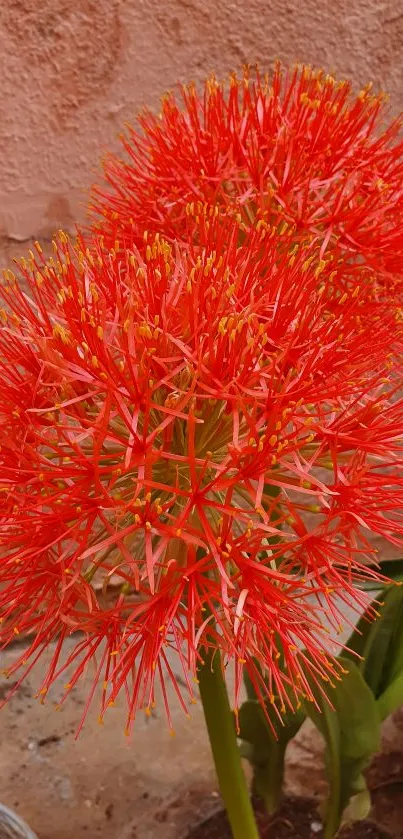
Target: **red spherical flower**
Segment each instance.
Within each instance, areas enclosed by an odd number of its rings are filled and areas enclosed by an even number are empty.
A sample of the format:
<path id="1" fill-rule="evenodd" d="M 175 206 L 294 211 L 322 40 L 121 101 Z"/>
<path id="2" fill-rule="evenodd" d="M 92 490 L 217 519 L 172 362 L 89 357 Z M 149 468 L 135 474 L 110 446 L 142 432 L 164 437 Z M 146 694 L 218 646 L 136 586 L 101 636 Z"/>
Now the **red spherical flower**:
<path id="1" fill-rule="evenodd" d="M 148 234 L 141 252 L 133 246 L 118 254 L 96 239 L 88 250 L 60 235 L 54 258 L 46 262 L 39 251 L 20 263 L 20 280 L 10 270 L 1 289 L 0 373 L 0 458 L 1 538 L 0 581 L 1 641 L 6 646 L 17 633 L 27 633 L 31 643 L 13 669 L 29 669 L 54 640 L 52 660 L 43 678 L 42 694 L 67 666 L 73 674 L 65 690 L 69 692 L 91 661 L 96 661 L 91 699 L 98 680 L 104 683 L 101 716 L 122 690 L 127 699 L 129 728 L 139 708 L 152 709 L 159 681 L 169 715 L 166 681 L 171 680 L 183 706 L 194 699 L 194 677 L 205 648 L 218 647 L 235 665 L 237 702 L 242 671 L 246 668 L 260 696 L 279 696 L 276 712 L 310 694 L 310 681 L 338 677 L 326 643 L 328 621 L 339 632 L 342 603 L 362 608 L 366 601 L 359 584 L 375 574 L 373 553 L 366 535 L 373 532 L 400 546 L 403 533 L 400 435 L 403 427 L 403 403 L 395 396 L 400 376 L 401 321 L 388 304 L 373 294 L 373 273 L 367 265 L 347 266 L 322 257 L 320 243 L 291 248 L 294 231 L 269 236 L 258 224 L 248 231 L 242 221 L 208 215 L 194 225 L 195 235 L 186 247 Z M 169 651 L 174 650 L 184 674 L 186 689 L 177 682 Z M 63 660 L 63 640 L 78 629 L 83 634 Z"/>
<path id="2" fill-rule="evenodd" d="M 403 146 L 399 139 L 400 119 L 385 124 L 385 95 L 372 95 L 371 84 L 355 95 L 349 83 L 302 65 L 285 71 L 278 64 L 269 77 L 246 69 L 240 79 L 234 73 L 226 86 L 218 83 L 213 75 L 199 92 L 194 84 L 182 88 L 179 100 L 172 93 L 164 97 L 158 116 L 147 110 L 138 117 L 138 125 L 122 137 L 125 157 L 110 155 L 105 159 L 105 185 L 95 187 L 92 200 L 93 227 L 105 235 L 109 248 L 117 240 L 125 247 L 140 243 L 145 228 L 175 239 L 185 237 L 187 210 L 206 212 L 205 202 L 235 208 L 247 226 L 260 220 L 280 229 L 285 224 L 295 225 L 296 239 L 311 236 L 321 243 L 322 254 L 332 251 L 348 260 L 363 260 L 388 276 L 402 272 L 403 210 Z"/>

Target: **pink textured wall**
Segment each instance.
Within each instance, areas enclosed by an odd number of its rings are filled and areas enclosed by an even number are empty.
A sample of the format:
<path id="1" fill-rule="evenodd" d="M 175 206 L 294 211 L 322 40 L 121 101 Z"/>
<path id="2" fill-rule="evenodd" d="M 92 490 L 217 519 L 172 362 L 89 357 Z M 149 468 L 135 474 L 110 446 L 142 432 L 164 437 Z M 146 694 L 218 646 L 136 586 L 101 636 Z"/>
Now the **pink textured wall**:
<path id="1" fill-rule="evenodd" d="M 125 120 L 132 120 L 137 109 L 144 103 L 156 106 L 159 95 L 178 80 L 201 79 L 213 69 L 220 76 L 246 62 L 258 61 L 265 70 L 278 57 L 285 61 L 299 60 L 324 67 L 344 77 L 355 77 L 359 83 L 371 80 L 391 93 L 393 108 L 403 107 L 403 0 L 243 0 L 70 0 L 0 0 L 0 237 L 6 240 L 23 240 L 31 236 L 48 236 L 58 226 L 72 227 L 72 220 L 83 215 L 82 205 L 102 149 L 117 146 L 117 133 Z"/>

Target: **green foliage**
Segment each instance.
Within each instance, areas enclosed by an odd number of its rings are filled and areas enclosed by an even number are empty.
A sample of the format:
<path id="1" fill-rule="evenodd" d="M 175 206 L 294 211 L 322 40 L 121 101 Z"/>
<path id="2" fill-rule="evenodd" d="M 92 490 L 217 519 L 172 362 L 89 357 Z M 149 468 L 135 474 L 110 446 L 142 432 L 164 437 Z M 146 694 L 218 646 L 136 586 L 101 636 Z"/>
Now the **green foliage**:
<path id="1" fill-rule="evenodd" d="M 379 573 L 385 578 L 395 583 L 399 583 L 403 582 L 403 558 L 396 560 L 386 560 L 379 563 Z M 376 580 L 362 582 L 362 590 L 379 592 L 380 588 L 380 583 Z M 384 587 L 387 588 L 388 584 Z"/>
<path id="2" fill-rule="evenodd" d="M 348 658 L 339 658 L 345 673 L 325 695 L 316 684 L 312 688 L 316 702 L 306 702 L 305 707 L 307 713 L 323 736 L 326 743 L 326 767 L 329 783 L 329 795 L 326 808 L 324 839 L 331 839 L 339 828 L 344 811 L 352 799 L 350 813 L 354 818 L 362 818 L 369 812 L 370 801 L 363 773 L 379 746 L 380 738 L 380 718 L 375 698 L 356 665 Z"/>
<path id="3" fill-rule="evenodd" d="M 392 581 L 397 582 L 403 582 L 403 558 L 400 559 L 392 560 L 385 560 L 380 563 L 379 571 L 383 576 Z"/>
<path id="4" fill-rule="evenodd" d="M 359 620 L 347 643 L 347 648 L 339 659 L 342 669 L 341 678 L 325 691 L 325 686 L 312 682 L 311 687 L 315 702 L 304 702 L 304 708 L 294 713 L 284 712 L 281 722 L 271 705 L 267 705 L 265 713 L 259 702 L 250 679 L 245 677 L 247 697 L 239 712 L 241 751 L 253 766 L 253 790 L 263 798 L 270 813 L 279 805 L 283 781 L 285 752 L 289 741 L 295 736 L 306 716 L 310 717 L 326 742 L 325 759 L 330 792 L 324 810 L 324 839 L 333 839 L 343 821 L 365 818 L 370 808 L 370 797 L 363 773 L 379 747 L 381 721 L 403 704 L 403 585 L 395 585 L 403 580 L 403 560 L 381 563 L 381 572 L 394 582 L 384 588 Z M 281 704 L 279 697 L 273 697 L 278 708 Z"/>
<path id="5" fill-rule="evenodd" d="M 403 703 L 403 587 L 392 584 L 384 589 L 365 615 L 361 618 L 347 643 L 349 650 L 344 656 L 356 661 L 363 676 L 377 701 L 382 720 Z M 371 610 L 380 608 L 380 617 L 375 621 L 371 620 Z"/>
<path id="6" fill-rule="evenodd" d="M 281 722 L 273 713 L 273 709 L 267 709 L 267 717 L 258 699 L 249 698 L 243 704 L 239 712 L 239 735 L 242 741 L 241 748 L 241 754 L 250 761 L 253 769 L 253 792 L 263 798 L 267 809 L 270 814 L 278 808 L 280 800 L 284 774 L 284 761 L 287 744 L 296 735 L 305 717 L 303 710 L 293 713 L 283 714 Z"/>

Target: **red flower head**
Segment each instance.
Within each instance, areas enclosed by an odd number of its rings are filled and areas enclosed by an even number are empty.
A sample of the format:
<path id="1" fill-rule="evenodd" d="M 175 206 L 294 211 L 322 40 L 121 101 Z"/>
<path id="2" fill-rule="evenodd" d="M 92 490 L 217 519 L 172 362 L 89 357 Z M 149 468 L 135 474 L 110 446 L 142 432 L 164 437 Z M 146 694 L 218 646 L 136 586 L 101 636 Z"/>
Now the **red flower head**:
<path id="1" fill-rule="evenodd" d="M 67 692 L 96 657 L 95 678 L 104 682 L 101 715 L 121 690 L 127 695 L 129 727 L 139 707 L 150 709 L 159 680 L 169 715 L 166 682 L 168 676 L 185 708 L 187 699 L 173 672 L 168 650 L 176 650 L 192 702 L 197 663 L 206 647 L 220 647 L 225 661 L 235 661 L 237 701 L 242 670 L 246 668 L 260 695 L 280 695 L 276 711 L 310 693 L 309 680 L 331 679 L 335 666 L 325 649 L 325 620 L 339 631 L 340 599 L 361 608 L 365 600 L 358 583 L 375 573 L 367 535 L 372 531 L 401 546 L 403 534 L 401 452 L 403 404 L 395 395 L 400 379 L 400 317 L 371 293 L 373 274 L 367 265 L 345 266 L 324 260 L 316 243 L 291 248 L 293 228 L 272 236 L 258 223 L 250 230 L 230 216 L 211 219 L 209 211 L 195 226 L 192 244 L 171 246 L 158 235 L 146 235 L 142 254 L 134 246 L 117 254 L 98 241 L 85 251 L 60 233 L 54 258 L 46 263 L 39 251 L 20 264 L 21 280 L 5 271 L 0 338 L 1 389 L 0 416 L 1 561 L 0 578 L 1 640 L 6 646 L 16 633 L 27 633 L 32 642 L 16 666 L 29 667 L 54 640 L 53 658 L 43 680 L 42 694 L 67 664 L 74 668 Z M 84 633 L 65 663 L 62 659 L 62 641 L 76 629 Z M 118 593 L 114 600 L 107 596 L 112 585 Z"/>
<path id="2" fill-rule="evenodd" d="M 95 188 L 93 199 L 93 227 L 103 233 L 110 248 L 116 240 L 125 247 L 140 243 L 144 227 L 170 238 L 182 238 L 186 231 L 186 213 L 196 209 L 200 214 L 206 211 L 205 202 L 235 208 L 246 225 L 254 225 L 258 219 L 280 230 L 284 223 L 295 226 L 297 240 L 310 236 L 321 244 L 321 256 L 329 252 L 350 261 L 365 261 L 386 275 L 402 273 L 403 211 L 403 145 L 398 139 L 401 121 L 397 120 L 385 127 L 385 95 L 372 95 L 370 84 L 354 96 L 349 83 L 303 66 L 284 72 L 278 64 L 270 77 L 246 69 L 240 79 L 233 74 L 225 87 L 212 76 L 199 93 L 193 84 L 182 88 L 180 103 L 172 93 L 163 98 L 160 115 L 146 111 L 138 117 L 139 129 L 130 128 L 122 140 L 126 154 L 125 159 L 110 155 L 105 162 L 105 184 Z"/>

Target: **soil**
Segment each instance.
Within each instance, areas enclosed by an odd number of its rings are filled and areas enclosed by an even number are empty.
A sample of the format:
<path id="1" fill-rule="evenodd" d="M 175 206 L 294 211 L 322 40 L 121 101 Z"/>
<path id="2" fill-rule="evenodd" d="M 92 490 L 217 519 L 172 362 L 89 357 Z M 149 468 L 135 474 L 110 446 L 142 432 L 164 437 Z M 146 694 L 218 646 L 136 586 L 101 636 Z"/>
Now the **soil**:
<path id="1" fill-rule="evenodd" d="M 52 708 L 52 700 L 44 707 L 35 699 L 44 669 L 38 665 L 0 714 L 0 802 L 15 811 L 28 823 L 39 839 L 138 839 L 230 839 L 218 794 L 201 707 L 196 704 L 191 721 L 187 719 L 170 694 L 176 737 L 170 736 L 160 697 L 153 718 L 140 718 L 132 740 L 123 737 L 126 715 L 123 702 L 118 701 L 101 728 L 96 723 L 96 709 L 90 714 L 78 741 L 75 736 L 87 698 L 88 684 L 83 683 L 57 714 Z M 286 767 L 286 796 L 283 807 L 269 823 L 262 813 L 258 813 L 262 839 L 322 839 L 321 822 L 317 806 L 327 792 L 323 769 L 323 743 L 310 722 L 304 724 L 289 749 Z M 339 839 L 403 839 L 403 709 L 384 724 L 382 751 L 374 760 L 368 772 L 373 804 L 371 820 L 344 830 Z M 2 654 L 2 666 L 6 666 L 21 653 L 17 647 Z M 5 697 L 11 685 L 0 676 L 0 700 Z"/>
<path id="2" fill-rule="evenodd" d="M 393 835 L 381 828 L 375 823 L 369 820 L 365 820 L 350 827 L 343 830 L 340 834 L 340 839 L 389 839 Z"/>
<path id="3" fill-rule="evenodd" d="M 339 834 L 339 839 L 403 839 L 403 707 L 384 724 L 382 752 L 375 757 L 367 773 L 367 782 L 371 792 L 372 808 L 369 819 L 344 827 Z M 308 784 L 311 795 L 288 795 L 276 815 L 269 820 L 259 805 L 254 805 L 261 839 L 322 839 L 322 827 L 317 802 L 325 792 L 321 775 L 322 759 L 314 733 L 308 730 L 302 733 L 301 744 L 306 750 L 305 754 L 297 749 L 290 762 L 288 778 L 288 789 L 306 792 Z M 228 823 L 224 812 L 216 807 L 216 811 L 185 833 L 184 839 L 231 839 Z M 310 755 L 309 764 L 306 755 Z"/>
<path id="4" fill-rule="evenodd" d="M 289 797 L 278 812 L 269 820 L 260 806 L 256 803 L 254 809 L 260 833 L 261 839 L 312 839 L 320 834 L 312 832 L 311 825 L 320 825 L 318 814 L 314 802 L 308 798 L 296 797 Z M 198 826 L 189 832 L 185 839 L 231 839 L 231 833 L 225 813 L 221 810 L 205 820 Z"/>
<path id="5" fill-rule="evenodd" d="M 322 839 L 321 820 L 313 800 L 309 798 L 289 796 L 275 815 L 268 819 L 263 810 L 256 803 L 255 812 L 261 839 Z M 205 820 L 194 829 L 189 831 L 184 839 L 232 839 L 229 825 L 224 812 L 221 810 Z M 339 835 L 341 839 L 392 839 L 403 834 L 391 834 L 373 821 L 365 820 L 343 829 Z"/>

